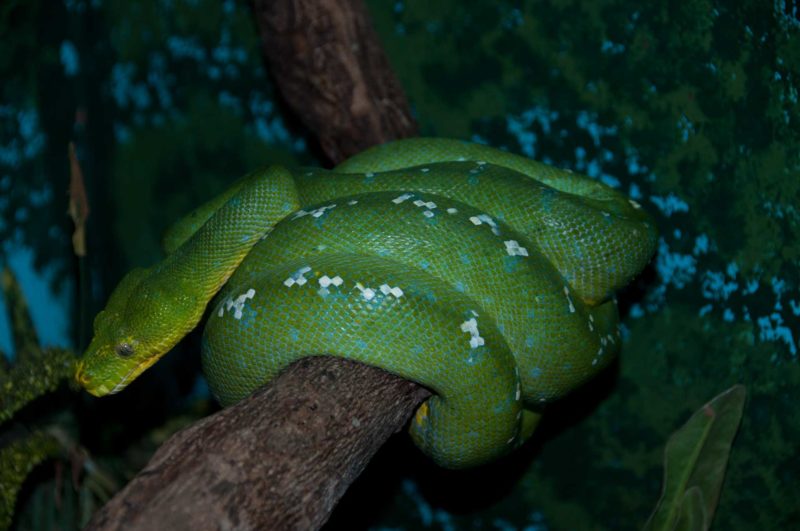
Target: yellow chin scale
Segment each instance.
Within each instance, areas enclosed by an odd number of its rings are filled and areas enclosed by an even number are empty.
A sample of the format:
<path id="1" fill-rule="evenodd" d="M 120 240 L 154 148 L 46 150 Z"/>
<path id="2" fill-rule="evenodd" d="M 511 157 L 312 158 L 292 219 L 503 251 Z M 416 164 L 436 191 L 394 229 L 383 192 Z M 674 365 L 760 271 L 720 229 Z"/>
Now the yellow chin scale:
<path id="1" fill-rule="evenodd" d="M 161 356 L 155 356 L 146 359 L 133 367 L 115 384 L 107 379 L 101 378 L 93 378 L 90 374 L 84 361 L 80 361 L 77 365 L 75 375 L 75 381 L 88 392 L 97 397 L 101 397 L 118 393 L 139 376 L 143 372 L 155 363 Z"/>
<path id="2" fill-rule="evenodd" d="M 418 425 L 422 425 L 425 420 L 426 422 L 429 412 L 429 406 L 426 400 L 417 410 L 415 416 L 415 421 Z"/>

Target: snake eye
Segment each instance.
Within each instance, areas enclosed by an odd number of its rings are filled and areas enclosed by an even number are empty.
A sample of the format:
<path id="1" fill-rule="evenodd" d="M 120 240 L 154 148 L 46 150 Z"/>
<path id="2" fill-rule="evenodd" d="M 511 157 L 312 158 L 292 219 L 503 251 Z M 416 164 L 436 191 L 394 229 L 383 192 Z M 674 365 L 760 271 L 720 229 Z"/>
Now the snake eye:
<path id="1" fill-rule="evenodd" d="M 133 346 L 128 343 L 122 343 L 115 346 L 115 352 L 118 356 L 123 357 L 127 357 L 131 356 L 134 352 Z"/>

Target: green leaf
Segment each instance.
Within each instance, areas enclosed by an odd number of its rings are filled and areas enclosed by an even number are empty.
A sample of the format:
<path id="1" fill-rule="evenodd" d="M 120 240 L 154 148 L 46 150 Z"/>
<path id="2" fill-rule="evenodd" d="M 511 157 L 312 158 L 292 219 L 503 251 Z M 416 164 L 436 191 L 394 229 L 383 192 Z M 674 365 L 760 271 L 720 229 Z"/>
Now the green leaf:
<path id="1" fill-rule="evenodd" d="M 703 494 L 699 487 L 696 486 L 689 489 L 684 496 L 682 500 L 680 509 L 681 511 L 673 531 L 705 531 L 708 527 L 708 516 L 705 508 L 703 504 Z"/>
<path id="2" fill-rule="evenodd" d="M 716 397 L 693 414 L 691 418 L 671 436 L 666 445 L 664 482 L 661 496 L 655 509 L 642 531 L 660 531 L 673 530 L 700 531 L 708 529 L 718 503 L 731 446 L 741 420 L 746 392 L 744 386 L 736 385 Z"/>

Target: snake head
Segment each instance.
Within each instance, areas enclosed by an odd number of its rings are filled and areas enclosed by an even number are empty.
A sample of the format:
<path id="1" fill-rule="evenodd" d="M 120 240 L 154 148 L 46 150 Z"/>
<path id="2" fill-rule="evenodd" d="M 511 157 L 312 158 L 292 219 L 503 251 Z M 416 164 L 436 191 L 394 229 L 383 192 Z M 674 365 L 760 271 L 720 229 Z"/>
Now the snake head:
<path id="1" fill-rule="evenodd" d="M 90 393 L 98 397 L 119 392 L 172 348 L 198 321 L 196 305 L 191 298 L 181 294 L 189 290 L 181 290 L 179 285 L 159 282 L 157 270 L 135 269 L 126 275 L 111 295 L 105 309 L 96 316 L 92 341 L 78 364 L 75 376 L 76 381 Z M 187 319 L 193 319 L 192 326 L 187 326 Z"/>

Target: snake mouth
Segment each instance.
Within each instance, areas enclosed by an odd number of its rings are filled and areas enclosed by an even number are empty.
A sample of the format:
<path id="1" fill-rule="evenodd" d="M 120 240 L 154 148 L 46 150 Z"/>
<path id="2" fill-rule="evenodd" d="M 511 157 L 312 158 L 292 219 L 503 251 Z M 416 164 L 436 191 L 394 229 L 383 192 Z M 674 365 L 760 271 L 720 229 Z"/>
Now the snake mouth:
<path id="1" fill-rule="evenodd" d="M 132 381 L 145 370 L 158 360 L 158 357 L 154 357 L 146 359 L 132 367 L 116 384 L 112 386 L 107 382 L 95 382 L 93 378 L 86 371 L 84 362 L 79 362 L 74 379 L 89 393 L 96 397 L 101 397 L 118 393 L 126 387 Z"/>

